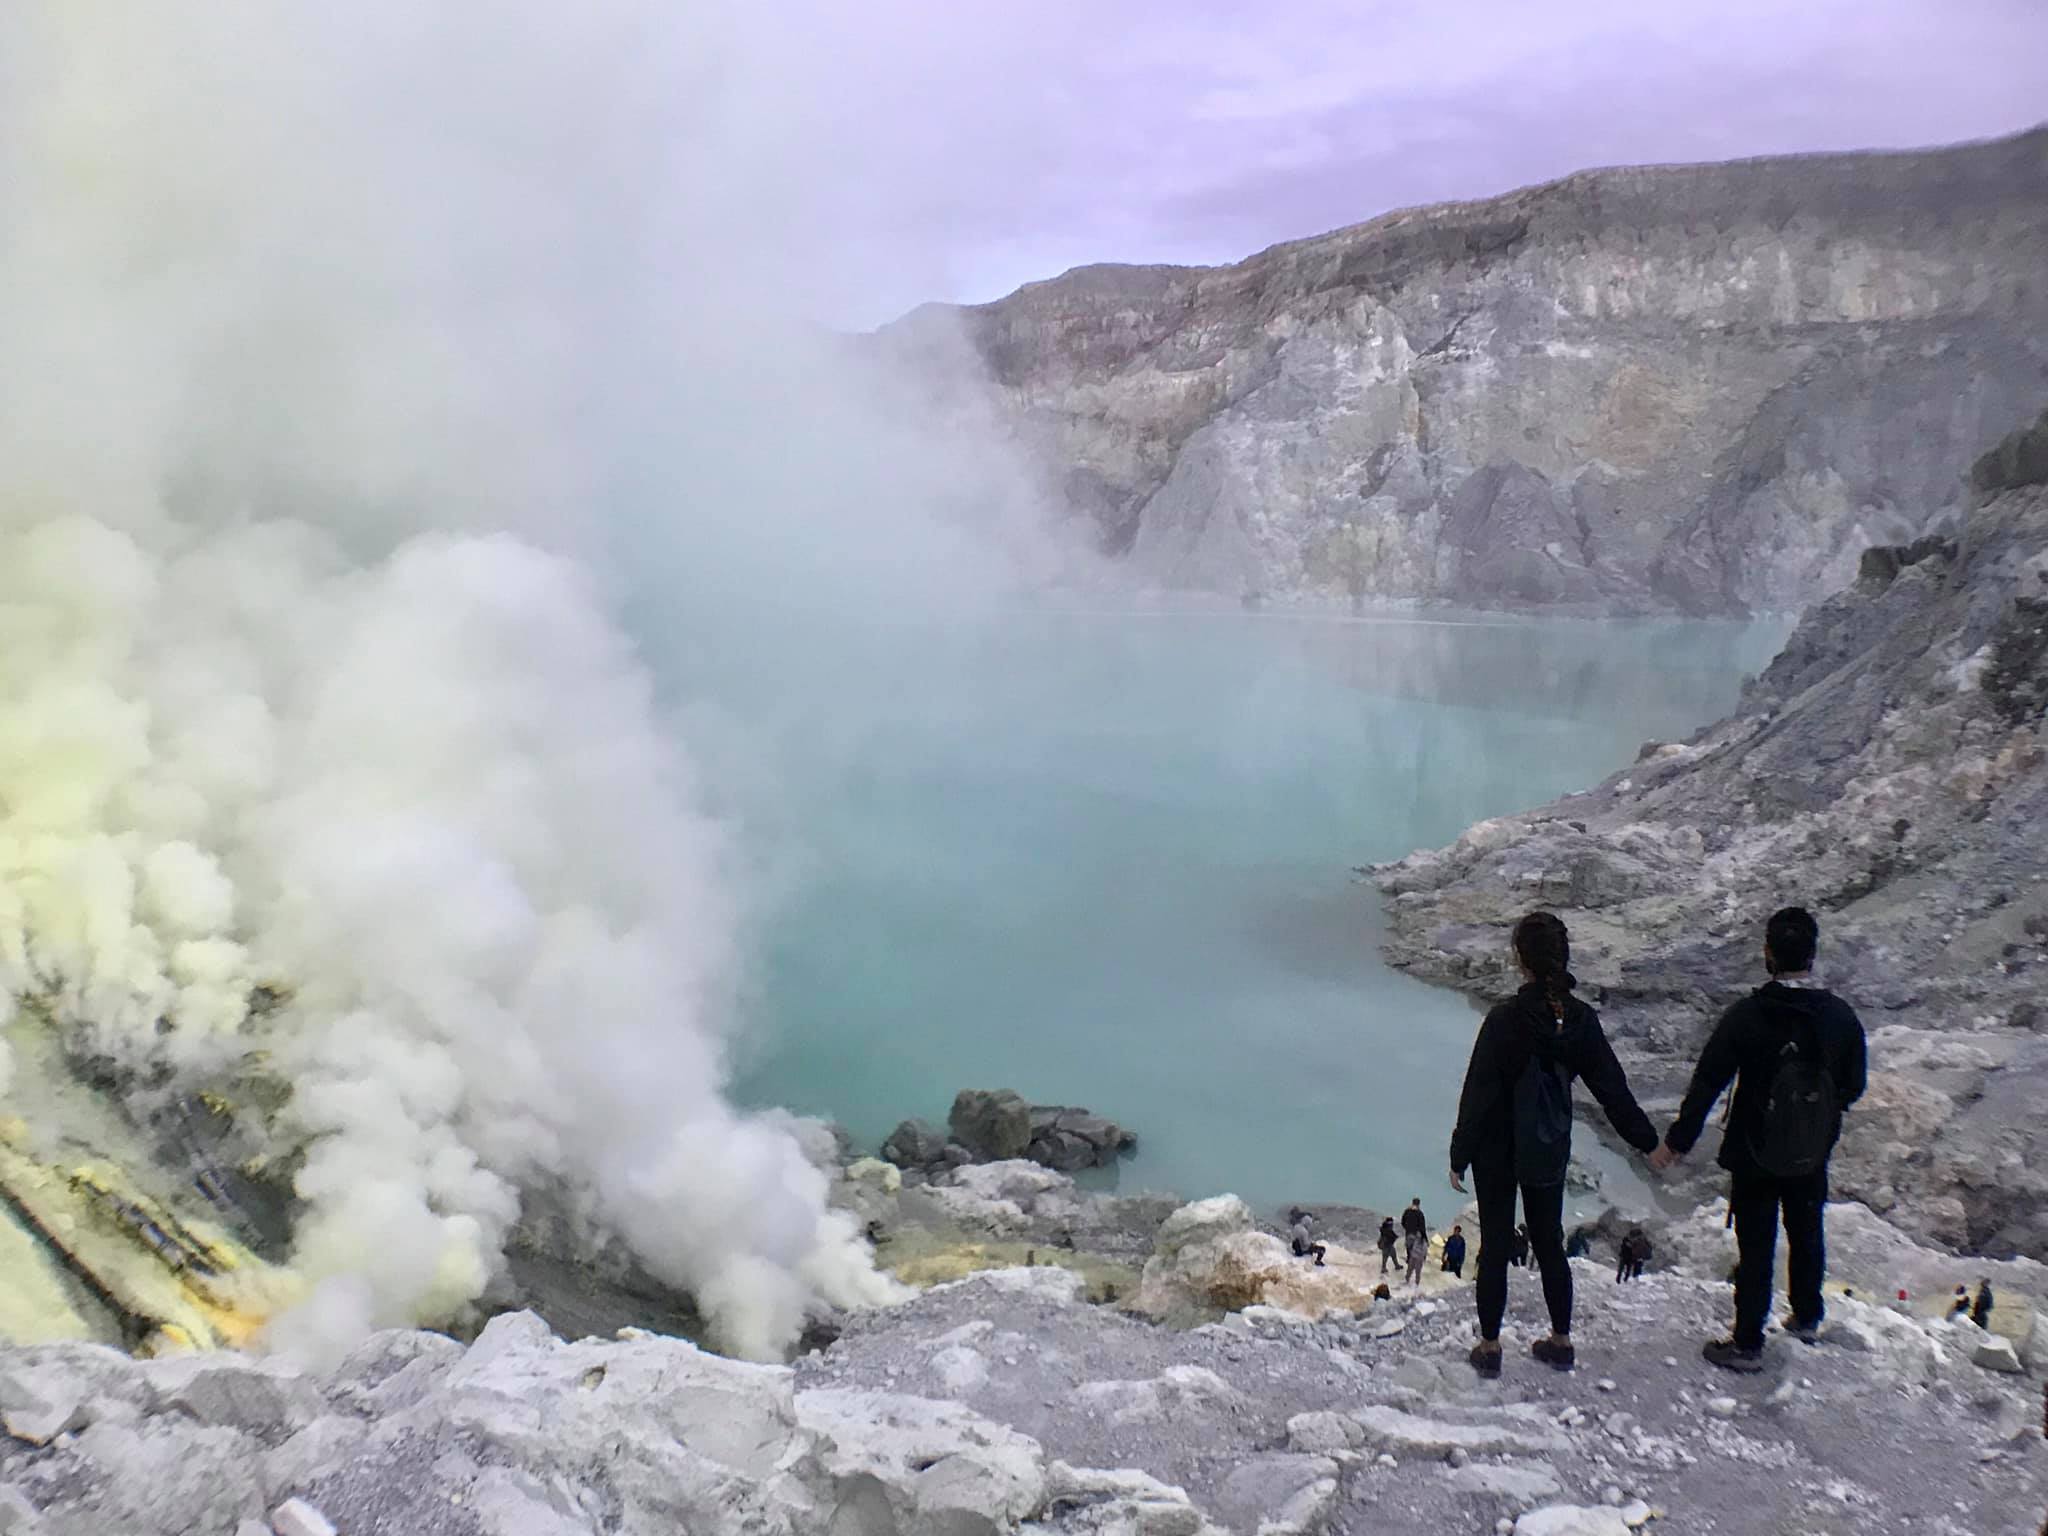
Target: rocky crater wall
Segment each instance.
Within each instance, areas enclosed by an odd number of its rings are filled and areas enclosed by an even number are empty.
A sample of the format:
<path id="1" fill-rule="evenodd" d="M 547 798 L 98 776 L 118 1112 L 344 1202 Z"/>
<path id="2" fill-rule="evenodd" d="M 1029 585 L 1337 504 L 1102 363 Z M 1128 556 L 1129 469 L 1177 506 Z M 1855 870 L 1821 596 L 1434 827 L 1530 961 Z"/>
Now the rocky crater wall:
<path id="1" fill-rule="evenodd" d="M 1484 202 L 1403 211 L 1220 268 L 1086 267 L 975 309 L 928 306 L 882 332 L 879 345 L 914 359 L 963 328 L 992 375 L 993 411 L 1056 492 L 1141 584 L 1224 594 L 1708 614 L 1794 609 L 1848 581 L 1865 546 L 1906 542 L 1957 511 L 1964 474 L 1983 446 L 2032 416 L 2048 382 L 2048 128 L 2002 141 L 1920 153 L 1795 157 L 1719 165 L 1594 171 Z"/>

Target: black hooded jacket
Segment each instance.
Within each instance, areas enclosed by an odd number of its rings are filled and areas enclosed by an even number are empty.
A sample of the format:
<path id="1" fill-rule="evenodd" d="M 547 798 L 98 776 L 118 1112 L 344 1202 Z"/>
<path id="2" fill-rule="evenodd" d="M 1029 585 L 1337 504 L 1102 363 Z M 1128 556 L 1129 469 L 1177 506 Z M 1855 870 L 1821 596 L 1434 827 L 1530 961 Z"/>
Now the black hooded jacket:
<path id="1" fill-rule="evenodd" d="M 1654 1150 L 1658 1137 L 1634 1097 L 1594 1009 L 1575 997 L 1567 997 L 1563 1022 L 1556 1021 L 1543 985 L 1532 981 L 1487 1014 L 1475 1041 L 1461 1097 L 1457 1123 L 1450 1145 L 1450 1166 L 1458 1174 L 1475 1165 L 1511 1172 L 1514 1154 L 1514 1088 L 1532 1054 L 1541 1054 L 1587 1085 L 1622 1139 L 1643 1152 Z"/>
<path id="2" fill-rule="evenodd" d="M 1717 1162 L 1733 1174 L 1758 1175 L 1749 1151 L 1779 1058 L 1788 1041 L 1810 1030 L 1837 1089 L 1838 1109 L 1845 1110 L 1863 1094 L 1866 1084 L 1866 1041 L 1862 1024 L 1849 1004 L 1823 988 L 1790 985 L 1774 980 L 1728 1008 L 1703 1049 L 1681 1108 L 1665 1139 L 1675 1152 L 1688 1153 L 1700 1138 L 1709 1112 L 1732 1078 L 1736 1085 Z"/>

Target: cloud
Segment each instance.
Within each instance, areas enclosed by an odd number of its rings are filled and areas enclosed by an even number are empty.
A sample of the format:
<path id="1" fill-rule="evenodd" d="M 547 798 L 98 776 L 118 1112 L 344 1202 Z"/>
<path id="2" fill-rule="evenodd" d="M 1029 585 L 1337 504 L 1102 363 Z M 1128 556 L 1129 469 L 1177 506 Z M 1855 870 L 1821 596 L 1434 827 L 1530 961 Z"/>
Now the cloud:
<path id="1" fill-rule="evenodd" d="M 0 11 L 0 926 L 0 1014 L 31 998 L 77 1043 L 186 1090 L 228 1080 L 258 1051 L 294 1090 L 265 1151 L 299 1161 L 293 1257 L 315 1294 L 276 1334 L 296 1349 L 331 1350 L 369 1326 L 456 1318 L 491 1295 L 527 1188 L 565 1189 L 666 1279 L 694 1291 L 729 1348 L 773 1355 L 819 1303 L 859 1304 L 891 1293 L 786 1117 L 743 1114 L 723 1094 L 740 1008 L 746 870 L 674 730 L 690 632 L 785 614 L 958 602 L 1008 581 L 1002 517 L 1029 504 L 1007 461 L 954 411 L 944 428 L 808 317 L 824 263 L 802 239 L 819 204 L 794 71 L 744 16 L 630 0 L 492 6 L 376 0 L 335 11 L 226 0 L 132 8 L 36 0 Z"/>
<path id="2" fill-rule="evenodd" d="M 963 7 L 928 25 L 926 7 L 862 7 L 817 113 L 840 161 L 850 302 L 872 318 L 930 296 L 985 298 L 1084 260 L 1217 262 L 1413 203 L 1479 196 L 1594 165 L 1711 159 L 1812 150 L 1925 145 L 2014 131 L 2038 121 L 2048 98 L 2048 10 L 2021 0 L 1976 0 L 1936 8 L 1915 0 L 1831 0 L 1793 9 L 1765 0 L 1651 6 L 1608 0 L 1541 6 L 1485 0 L 1449 7 L 1305 0 L 1278 9 L 1144 0 L 1110 9 L 1061 2 L 1017 12 Z"/>

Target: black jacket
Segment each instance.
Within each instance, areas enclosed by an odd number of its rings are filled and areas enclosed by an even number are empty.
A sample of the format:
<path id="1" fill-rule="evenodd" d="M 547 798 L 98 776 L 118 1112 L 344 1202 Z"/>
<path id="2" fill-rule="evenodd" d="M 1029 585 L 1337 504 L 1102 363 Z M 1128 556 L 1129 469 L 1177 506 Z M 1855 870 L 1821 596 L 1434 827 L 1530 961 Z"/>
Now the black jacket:
<path id="1" fill-rule="evenodd" d="M 1400 1225 L 1403 1233 L 1409 1236 L 1426 1235 L 1427 1229 L 1426 1215 L 1418 1208 L 1411 1205 L 1403 1210 L 1400 1219 Z"/>
<path id="2" fill-rule="evenodd" d="M 1475 1039 L 1450 1148 L 1450 1168 L 1459 1174 L 1477 1163 L 1505 1171 L 1513 1168 L 1513 1091 L 1533 1052 L 1543 1055 L 1586 1084 L 1623 1140 L 1645 1153 L 1656 1148 L 1656 1132 L 1633 1096 L 1594 1009 L 1575 997 L 1568 998 L 1562 1023 L 1556 1022 L 1542 984 L 1532 982 L 1488 1013 Z"/>
<path id="3" fill-rule="evenodd" d="M 1850 1005 L 1823 988 L 1786 985 L 1774 980 L 1731 1006 L 1722 1017 L 1702 1051 L 1678 1116 L 1664 1138 L 1675 1152 L 1689 1152 L 1702 1134 L 1707 1116 L 1732 1078 L 1736 1084 L 1718 1161 L 1723 1168 L 1741 1175 L 1759 1175 L 1749 1151 L 1776 1067 L 1787 1041 L 1811 1029 L 1822 1059 L 1836 1086 L 1840 1109 L 1845 1110 L 1863 1094 L 1866 1084 L 1866 1045 L 1863 1027 Z"/>

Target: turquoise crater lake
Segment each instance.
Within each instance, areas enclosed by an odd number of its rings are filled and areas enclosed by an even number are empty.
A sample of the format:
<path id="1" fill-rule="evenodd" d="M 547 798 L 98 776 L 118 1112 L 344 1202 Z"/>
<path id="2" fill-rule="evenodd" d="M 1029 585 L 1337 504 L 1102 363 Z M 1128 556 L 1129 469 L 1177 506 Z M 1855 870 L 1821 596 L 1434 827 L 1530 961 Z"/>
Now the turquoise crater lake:
<path id="1" fill-rule="evenodd" d="M 822 642 L 758 653 L 735 641 L 714 669 L 722 708 L 770 771 L 737 799 L 743 822 L 778 874 L 756 922 L 740 1098 L 837 1119 L 870 1145 L 911 1114 L 941 1122 L 957 1088 L 1011 1086 L 1036 1101 L 1086 1104 L 1141 1135 L 1121 1184 L 1197 1196 L 1231 1189 L 1255 1202 L 1453 1203 L 1441 1173 L 1457 1088 L 1477 1015 L 1466 999 L 1391 971 L 1379 958 L 1380 901 L 1351 869 L 1449 840 L 1475 820 L 1535 805 L 1626 766 L 1644 740 L 1679 737 L 1726 711 L 1783 639 L 1782 625 L 1389 616 L 1360 619 L 1214 612 L 1016 614 L 957 628 L 846 622 Z"/>

